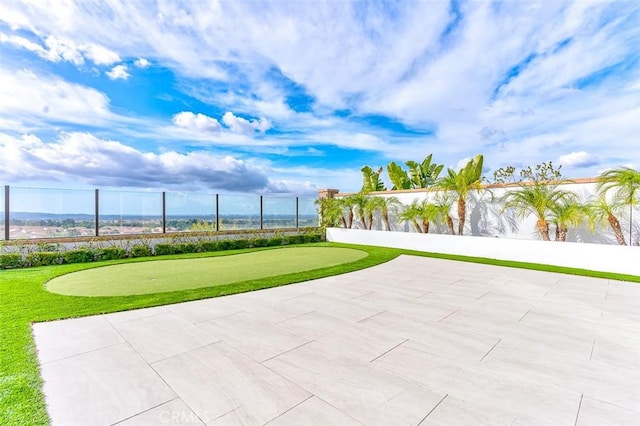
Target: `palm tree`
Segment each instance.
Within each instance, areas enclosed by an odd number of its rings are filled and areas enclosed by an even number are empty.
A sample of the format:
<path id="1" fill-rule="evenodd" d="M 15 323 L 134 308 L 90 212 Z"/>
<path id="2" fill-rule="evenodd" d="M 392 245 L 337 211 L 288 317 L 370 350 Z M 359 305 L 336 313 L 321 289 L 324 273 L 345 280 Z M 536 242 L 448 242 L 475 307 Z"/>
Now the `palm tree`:
<path id="1" fill-rule="evenodd" d="M 368 225 L 367 218 L 371 210 L 370 201 L 370 197 L 363 192 L 359 192 L 349 196 L 351 204 L 351 211 L 356 213 L 362 224 L 363 229 L 368 229 Z"/>
<path id="2" fill-rule="evenodd" d="M 597 224 L 607 222 L 613 231 L 619 245 L 627 245 L 627 244 L 618 219 L 617 214 L 624 205 L 619 202 L 608 202 L 603 194 L 595 201 L 588 205 L 588 213 L 591 226 L 593 230 Z"/>
<path id="3" fill-rule="evenodd" d="M 478 154 L 475 158 L 468 162 L 466 166 L 457 172 L 449 167 L 447 176 L 443 177 L 436 185 L 440 190 L 451 191 L 457 194 L 458 231 L 458 235 L 462 235 L 464 231 L 464 227 L 466 219 L 466 201 L 471 190 L 480 190 L 481 186 L 482 171 L 483 165 L 483 156 Z"/>
<path id="4" fill-rule="evenodd" d="M 606 197 L 607 193 L 613 189 L 613 203 L 617 205 L 626 206 L 630 206 L 630 218 L 632 221 L 632 216 L 633 208 L 640 203 L 640 171 L 627 167 L 620 167 L 618 168 L 609 170 L 604 172 L 599 175 L 599 181 L 597 185 L 597 189 L 602 197 Z M 630 224 L 629 235 L 631 245 L 632 234 L 632 227 Z M 620 244 L 620 239 L 616 236 Z"/>
<path id="5" fill-rule="evenodd" d="M 401 204 L 397 197 L 385 197 L 379 196 L 377 197 L 371 197 L 370 206 L 373 210 L 373 211 L 380 210 L 382 221 L 387 231 L 391 231 L 389 216 L 390 211 L 395 211 Z M 371 219 L 369 223 L 371 225 L 372 221 Z M 371 226 L 368 228 L 371 229 Z"/>
<path id="6" fill-rule="evenodd" d="M 455 198 L 449 193 L 445 193 L 436 195 L 435 200 L 435 206 L 438 213 L 440 219 L 444 220 L 448 228 L 451 235 L 455 235 L 454 225 L 453 220 L 450 213 L 452 207 L 455 202 Z"/>
<path id="7" fill-rule="evenodd" d="M 536 225 L 539 233 L 544 241 L 550 241 L 549 232 L 549 226 L 553 210 L 561 203 L 571 201 L 575 194 L 558 188 L 558 183 L 553 184 L 541 181 L 535 181 L 528 183 L 521 183 L 520 189 L 508 192 L 502 197 L 503 204 L 503 211 L 507 209 L 513 209 L 517 215 L 524 218 L 530 214 L 534 214 L 537 219 Z"/>
<path id="8" fill-rule="evenodd" d="M 436 207 L 432 204 L 427 202 L 426 200 L 422 201 L 415 200 L 412 204 L 408 206 L 400 213 L 399 217 L 400 221 L 411 222 L 418 233 L 429 233 L 430 222 L 436 219 L 439 213 Z"/>
<path id="9" fill-rule="evenodd" d="M 314 201 L 318 206 L 318 211 L 320 218 L 321 227 L 333 227 L 342 222 L 343 227 L 347 228 L 345 218 L 343 214 L 342 200 L 337 198 L 321 198 Z"/>
<path id="10" fill-rule="evenodd" d="M 550 208 L 552 214 L 551 221 L 555 226 L 555 241 L 566 241 L 569 226 L 579 226 L 587 215 L 587 211 L 586 207 L 575 199 L 571 198 L 558 203 Z"/>

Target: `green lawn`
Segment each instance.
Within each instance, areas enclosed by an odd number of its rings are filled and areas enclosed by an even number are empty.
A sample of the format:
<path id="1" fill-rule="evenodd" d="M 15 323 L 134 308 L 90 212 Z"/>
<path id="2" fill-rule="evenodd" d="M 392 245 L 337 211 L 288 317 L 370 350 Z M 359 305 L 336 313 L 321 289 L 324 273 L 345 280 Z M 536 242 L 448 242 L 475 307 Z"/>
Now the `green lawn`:
<path id="1" fill-rule="evenodd" d="M 73 272 L 95 270 L 104 272 L 107 265 L 132 265 L 145 263 L 151 267 L 170 259 L 214 258 L 234 254 L 256 252 L 260 250 L 249 250 L 166 256 L 160 258 L 132 259 L 86 264 L 75 264 L 0 271 L 0 426 L 48 424 L 30 323 L 91 315 L 167 304 L 237 293 L 288 284 L 358 270 L 388 261 L 401 254 L 408 254 L 507 266 L 591 276 L 640 282 L 640 277 L 513 262 L 458 256 L 451 256 L 376 247 L 318 243 L 303 246 L 308 247 L 338 247 L 353 248 L 369 254 L 355 261 L 316 269 L 207 287 L 160 293 L 127 296 L 93 297 L 66 296 L 45 291 L 45 284 L 53 279 Z M 291 248 L 274 248 L 269 250 L 291 250 Z M 189 269 L 182 274 L 190 274 Z"/>
<path id="2" fill-rule="evenodd" d="M 184 290 L 224 285 L 282 275 L 302 272 L 357 261 L 367 256 L 368 252 L 348 248 L 328 247 L 289 247 L 280 249 L 265 250 L 232 256 L 163 260 L 112 265 L 65 274 L 50 281 L 46 286 L 49 291 L 60 294 L 74 296 L 116 296 L 137 295 Z"/>

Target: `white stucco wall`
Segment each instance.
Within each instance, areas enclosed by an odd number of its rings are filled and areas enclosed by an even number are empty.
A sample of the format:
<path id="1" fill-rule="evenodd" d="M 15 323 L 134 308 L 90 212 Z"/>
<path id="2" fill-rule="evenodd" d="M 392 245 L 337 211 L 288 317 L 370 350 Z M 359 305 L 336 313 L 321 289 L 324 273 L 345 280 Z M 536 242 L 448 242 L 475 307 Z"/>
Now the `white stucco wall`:
<path id="1" fill-rule="evenodd" d="M 400 232 L 377 231 L 337 228 L 326 228 L 327 241 L 387 247 L 429 252 L 525 262 L 568 267 L 607 272 L 635 275 L 640 276 L 640 247 L 562 242 L 553 242 L 497 238 L 427 234 Z"/>
<path id="2" fill-rule="evenodd" d="M 523 218 L 516 216 L 511 210 L 503 211 L 499 200 L 507 191 L 518 188 L 495 188 L 488 190 L 484 189 L 479 192 L 471 192 L 467 204 L 467 214 L 464 235 L 533 240 L 542 240 L 536 228 L 536 218 L 533 214 Z M 593 233 L 587 223 L 575 228 L 570 228 L 567 238 L 567 242 L 580 242 L 618 245 L 614 234 L 607 223 L 601 223 Z M 618 216 L 627 243 L 629 243 L 630 228 L 632 232 L 632 244 L 636 245 L 640 244 L 640 209 L 636 208 L 632 212 L 626 207 Z M 410 204 L 415 200 L 432 200 L 436 197 L 437 191 L 414 191 L 408 192 L 394 191 L 382 193 L 372 193 L 372 196 L 385 197 L 395 197 L 405 206 Z M 571 183 L 561 186 L 561 189 L 572 191 L 577 194 L 581 202 L 587 202 L 593 199 L 596 193 L 596 183 Z M 411 224 L 398 221 L 392 213 L 391 218 L 392 230 L 414 233 L 416 232 Z M 444 224 L 431 223 L 430 234 L 448 234 L 448 230 Z M 454 221 L 454 225 L 457 232 L 457 204 L 453 204 L 450 214 Z M 380 217 L 375 217 L 373 229 L 384 230 Z M 363 229 L 357 217 L 353 227 Z M 555 228 L 551 226 L 550 231 L 551 239 L 554 239 Z M 338 193 L 337 197 L 344 196 Z"/>

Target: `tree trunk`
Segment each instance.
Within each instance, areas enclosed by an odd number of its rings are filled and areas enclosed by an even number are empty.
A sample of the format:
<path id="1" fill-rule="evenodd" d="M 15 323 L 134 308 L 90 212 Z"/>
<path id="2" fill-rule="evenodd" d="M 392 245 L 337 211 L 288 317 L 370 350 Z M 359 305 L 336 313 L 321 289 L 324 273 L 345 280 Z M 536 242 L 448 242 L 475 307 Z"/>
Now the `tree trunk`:
<path id="1" fill-rule="evenodd" d="M 373 229 L 372 228 L 373 220 L 373 212 L 370 212 L 368 218 L 369 222 L 367 228 L 369 230 Z"/>
<path id="2" fill-rule="evenodd" d="M 364 214 L 365 213 L 360 213 L 359 216 L 362 223 L 363 228 L 361 229 L 368 229 L 367 226 L 366 218 Z"/>
<path id="3" fill-rule="evenodd" d="M 347 223 L 347 221 L 344 215 L 343 216 L 342 214 L 341 219 L 343 226 L 343 228 L 348 228 Z"/>
<path id="4" fill-rule="evenodd" d="M 423 220 L 423 232 L 425 233 L 429 233 L 430 223 L 429 221 L 425 220 Z"/>
<path id="5" fill-rule="evenodd" d="M 549 223 L 543 219 L 538 219 L 537 223 L 537 227 L 544 241 L 550 241 L 549 232 Z"/>
<path id="6" fill-rule="evenodd" d="M 388 211 L 385 209 L 383 209 L 382 212 L 382 218 L 387 231 L 391 231 L 390 226 Z"/>
<path id="7" fill-rule="evenodd" d="M 559 242 L 561 237 L 560 234 L 560 226 L 556 225 L 555 234 L 555 241 Z"/>
<path id="8" fill-rule="evenodd" d="M 452 217 L 449 215 L 447 215 L 446 218 L 446 222 L 451 235 L 455 235 L 454 225 Z"/>
<path id="9" fill-rule="evenodd" d="M 555 231 L 558 233 L 558 237 L 557 241 L 566 242 L 566 240 L 568 233 L 568 228 L 565 226 L 560 226 L 558 227 L 559 231 Z"/>
<path id="10" fill-rule="evenodd" d="M 416 220 L 413 220 L 413 224 L 415 228 L 418 233 L 423 233 L 423 232 L 419 224 Z"/>
<path id="11" fill-rule="evenodd" d="M 623 235 L 619 221 L 613 214 L 609 214 L 608 217 L 608 221 L 610 225 L 613 230 L 616 237 L 616 239 L 619 245 L 627 245 L 624 235 Z"/>
<path id="12" fill-rule="evenodd" d="M 353 225 L 353 223 L 354 215 L 353 210 L 349 210 L 348 217 L 348 228 L 351 229 Z"/>
<path id="13" fill-rule="evenodd" d="M 458 235 L 463 235 L 465 222 L 466 218 L 466 200 L 463 198 L 459 196 L 458 201 Z"/>

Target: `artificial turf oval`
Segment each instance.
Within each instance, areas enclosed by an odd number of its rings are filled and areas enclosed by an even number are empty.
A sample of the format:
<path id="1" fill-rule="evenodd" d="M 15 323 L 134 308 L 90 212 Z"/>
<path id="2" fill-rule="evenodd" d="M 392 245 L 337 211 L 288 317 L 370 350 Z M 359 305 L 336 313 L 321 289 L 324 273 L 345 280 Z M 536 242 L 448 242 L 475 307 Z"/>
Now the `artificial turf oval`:
<path id="1" fill-rule="evenodd" d="M 45 288 L 54 293 L 77 296 L 121 296 L 157 293 L 202 288 L 229 284 L 312 270 L 356 261 L 368 256 L 366 252 L 360 250 L 334 247 L 288 247 L 284 248 L 222 256 L 186 259 L 156 260 L 145 262 L 119 264 L 84 270 L 60 276 L 48 282 Z"/>

